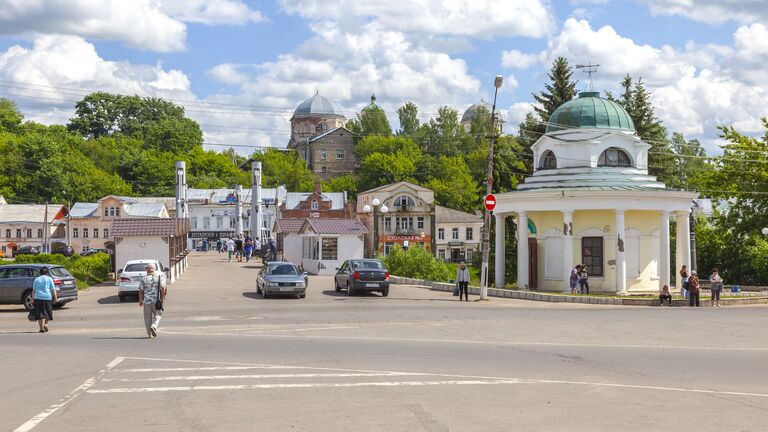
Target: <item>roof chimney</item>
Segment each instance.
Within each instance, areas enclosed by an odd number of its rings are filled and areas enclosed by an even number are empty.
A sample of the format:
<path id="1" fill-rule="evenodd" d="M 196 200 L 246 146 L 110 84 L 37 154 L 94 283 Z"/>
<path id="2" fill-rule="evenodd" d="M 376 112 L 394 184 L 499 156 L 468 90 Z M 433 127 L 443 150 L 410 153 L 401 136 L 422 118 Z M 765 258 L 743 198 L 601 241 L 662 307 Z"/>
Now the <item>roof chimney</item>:
<path id="1" fill-rule="evenodd" d="M 322 180 L 320 179 L 316 179 L 314 185 L 314 191 L 315 193 L 320 194 L 322 193 Z"/>

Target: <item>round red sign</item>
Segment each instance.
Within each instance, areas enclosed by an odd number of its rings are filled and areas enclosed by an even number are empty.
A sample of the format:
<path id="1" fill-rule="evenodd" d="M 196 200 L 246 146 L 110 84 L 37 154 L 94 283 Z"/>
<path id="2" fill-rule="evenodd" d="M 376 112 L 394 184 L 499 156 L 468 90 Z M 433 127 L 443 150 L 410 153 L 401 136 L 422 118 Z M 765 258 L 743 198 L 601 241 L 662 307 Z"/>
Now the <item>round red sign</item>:
<path id="1" fill-rule="evenodd" d="M 496 205 L 496 200 L 494 195 L 490 194 L 485 197 L 484 202 L 485 208 L 489 211 L 493 211 Z"/>

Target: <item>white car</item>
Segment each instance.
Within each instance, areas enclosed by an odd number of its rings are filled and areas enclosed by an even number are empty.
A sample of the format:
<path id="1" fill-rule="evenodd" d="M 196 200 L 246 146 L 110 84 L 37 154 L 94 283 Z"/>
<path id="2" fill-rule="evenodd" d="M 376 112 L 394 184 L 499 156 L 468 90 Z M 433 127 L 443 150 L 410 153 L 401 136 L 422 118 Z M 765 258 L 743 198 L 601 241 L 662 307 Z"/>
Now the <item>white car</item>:
<path id="1" fill-rule="evenodd" d="M 127 261 L 123 268 L 118 270 L 117 284 L 118 290 L 118 296 L 121 303 L 125 301 L 126 296 L 131 295 L 138 296 L 139 286 L 141 279 L 147 275 L 146 268 L 147 264 L 153 264 L 158 271 L 164 272 L 168 270 L 157 260 L 145 259 L 147 260 L 133 260 Z"/>

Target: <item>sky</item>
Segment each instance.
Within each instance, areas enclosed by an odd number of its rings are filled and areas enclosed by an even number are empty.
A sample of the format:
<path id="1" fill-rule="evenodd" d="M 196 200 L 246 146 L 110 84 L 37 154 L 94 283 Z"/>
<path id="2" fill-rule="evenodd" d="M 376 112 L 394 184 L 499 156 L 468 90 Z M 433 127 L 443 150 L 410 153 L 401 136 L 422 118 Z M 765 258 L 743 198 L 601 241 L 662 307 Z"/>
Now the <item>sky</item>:
<path id="1" fill-rule="evenodd" d="M 187 114 L 201 124 L 207 149 L 223 150 L 233 147 L 243 155 L 266 146 L 285 147 L 289 138 L 289 119 L 296 106 L 317 91 L 337 103 L 347 118 L 354 117 L 374 93 L 396 129 L 396 109 L 409 100 L 417 104 L 422 122 L 436 115 L 439 107 L 447 104 L 460 112 L 481 99 L 492 102 L 494 76 L 505 77 L 496 102 L 505 120 L 505 133 L 516 133 L 519 122 L 532 108 L 532 93 L 543 89 L 552 60 L 563 55 L 572 64 L 601 64 L 592 80 L 595 91 L 618 93 L 618 84 L 626 74 L 642 79 L 652 94 L 657 116 L 670 131 L 700 140 L 710 153 L 718 153 L 718 125 L 732 125 L 745 134 L 762 135 L 765 131 L 759 119 L 768 115 L 768 0 L 245 0 L 0 0 L 0 97 L 12 98 L 31 121 L 65 124 L 72 115 L 75 102 L 94 90 L 167 98 L 186 107 Z M 580 91 L 586 88 L 587 75 L 576 71 Z"/>

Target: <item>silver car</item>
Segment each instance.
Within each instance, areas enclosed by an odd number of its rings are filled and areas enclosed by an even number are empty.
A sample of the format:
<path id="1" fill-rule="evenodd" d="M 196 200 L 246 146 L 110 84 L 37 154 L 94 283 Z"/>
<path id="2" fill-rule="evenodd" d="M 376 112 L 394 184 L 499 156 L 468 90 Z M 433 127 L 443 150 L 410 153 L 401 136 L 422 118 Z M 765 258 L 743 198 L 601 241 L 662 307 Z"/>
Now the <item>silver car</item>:
<path id="1" fill-rule="evenodd" d="M 258 274 L 257 279 L 257 292 L 266 298 L 272 295 L 294 295 L 300 298 L 306 297 L 306 290 L 308 283 L 308 273 L 303 273 L 293 264 L 289 262 L 269 262 L 265 266 Z"/>
<path id="2" fill-rule="evenodd" d="M 118 269 L 117 285 L 118 291 L 118 297 L 120 302 L 124 302 L 127 296 L 138 296 L 139 287 L 141 279 L 147 275 L 146 270 L 147 264 L 153 264 L 158 271 L 167 272 L 168 269 L 163 266 L 158 260 L 145 259 L 143 260 L 134 260 L 128 261 L 122 269 Z"/>

